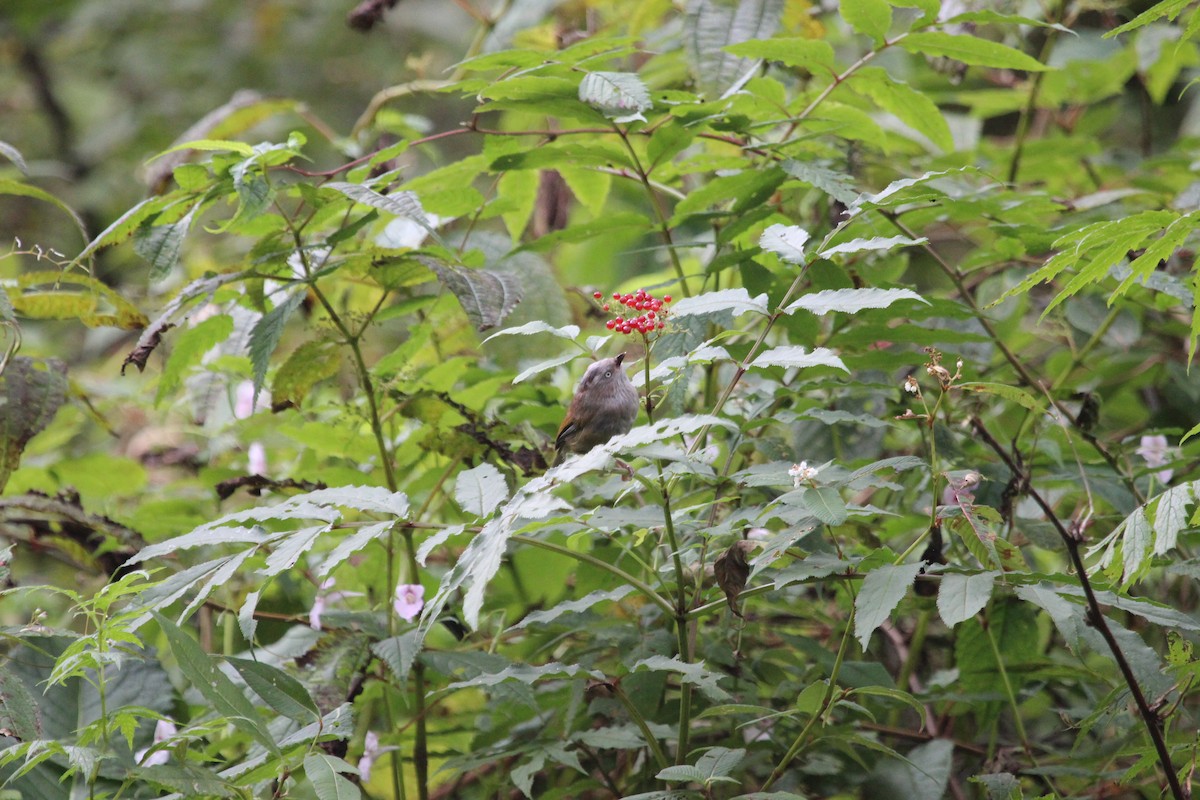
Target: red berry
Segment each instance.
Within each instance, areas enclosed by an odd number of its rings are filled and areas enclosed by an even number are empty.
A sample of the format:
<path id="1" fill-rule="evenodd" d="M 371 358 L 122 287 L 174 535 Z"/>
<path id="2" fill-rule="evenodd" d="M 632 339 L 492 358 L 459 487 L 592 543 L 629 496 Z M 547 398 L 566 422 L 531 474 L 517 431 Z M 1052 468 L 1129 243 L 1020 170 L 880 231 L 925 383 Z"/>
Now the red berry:
<path id="1" fill-rule="evenodd" d="M 608 320 L 606 324 L 607 329 L 612 330 L 615 328 L 615 322 L 612 320 Z"/>
<path id="2" fill-rule="evenodd" d="M 658 321 L 657 328 L 661 330 L 665 327 L 665 325 L 662 321 Z"/>
<path id="3" fill-rule="evenodd" d="M 656 314 L 654 310 L 652 310 L 647 313 L 646 317 L 651 320 L 655 318 Z"/>
<path id="4" fill-rule="evenodd" d="M 614 292 L 613 295 L 613 299 L 618 300 L 619 300 L 621 296 L 619 292 Z"/>
<path id="5" fill-rule="evenodd" d="M 601 299 L 602 295 L 602 293 L 598 291 L 597 291 L 593 293 L 593 297 L 597 300 Z"/>
<path id="6" fill-rule="evenodd" d="M 664 295 L 661 302 L 668 303 L 672 302 L 672 297 L 669 295 Z"/>
<path id="7" fill-rule="evenodd" d="M 603 308 L 603 311 L 608 312 L 610 311 L 610 305 L 607 303 L 605 303 L 602 308 Z"/>

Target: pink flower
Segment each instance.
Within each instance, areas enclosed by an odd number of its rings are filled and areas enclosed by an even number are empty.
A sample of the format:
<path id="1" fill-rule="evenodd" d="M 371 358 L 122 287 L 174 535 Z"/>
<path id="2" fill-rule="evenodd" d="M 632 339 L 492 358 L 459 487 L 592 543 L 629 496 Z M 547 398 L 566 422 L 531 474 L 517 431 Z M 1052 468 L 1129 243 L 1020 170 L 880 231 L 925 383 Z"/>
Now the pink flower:
<path id="1" fill-rule="evenodd" d="M 374 760 L 379 756 L 379 744 L 378 735 L 373 731 L 368 731 L 365 736 L 364 751 L 362 756 L 358 764 L 358 768 L 362 783 L 369 783 L 370 775 Z"/>
<path id="2" fill-rule="evenodd" d="M 160 749 L 146 756 L 152 748 L 142 748 L 135 753 L 135 761 L 141 765 L 147 767 L 165 764 L 169 760 L 170 754 L 167 749 Z M 177 733 L 177 727 L 172 721 L 165 719 L 159 719 L 156 724 L 152 747 L 168 739 Z"/>
<path id="3" fill-rule="evenodd" d="M 261 442 L 257 441 L 252 441 L 248 448 L 248 472 L 252 475 L 266 475 L 267 471 L 267 461 L 265 448 Z"/>
<path id="4" fill-rule="evenodd" d="M 422 610 L 424 605 L 424 587 L 419 584 L 401 584 L 396 587 L 394 606 L 396 613 L 407 622 L 411 622 Z"/>
<path id="5" fill-rule="evenodd" d="M 315 630 L 322 630 L 321 618 L 328 604 L 338 603 L 344 599 L 350 597 L 362 596 L 362 593 L 342 591 L 331 592 L 327 591 L 335 585 L 335 579 L 328 578 L 320 584 L 317 595 L 310 610 L 310 626 Z"/>
<path id="6" fill-rule="evenodd" d="M 1169 451 L 1167 438 L 1163 435 L 1156 435 L 1152 436 L 1142 436 L 1136 453 L 1143 458 L 1148 466 L 1155 467 L 1165 464 L 1168 460 Z M 1169 482 L 1173 476 L 1173 469 L 1165 469 L 1154 474 L 1157 480 L 1164 484 Z"/>
<path id="7" fill-rule="evenodd" d="M 358 763 L 358 769 L 362 784 L 368 784 L 374 762 L 382 754 L 399 749 L 394 746 L 379 747 L 379 736 L 373 731 L 368 731 L 365 736 L 363 754 Z"/>

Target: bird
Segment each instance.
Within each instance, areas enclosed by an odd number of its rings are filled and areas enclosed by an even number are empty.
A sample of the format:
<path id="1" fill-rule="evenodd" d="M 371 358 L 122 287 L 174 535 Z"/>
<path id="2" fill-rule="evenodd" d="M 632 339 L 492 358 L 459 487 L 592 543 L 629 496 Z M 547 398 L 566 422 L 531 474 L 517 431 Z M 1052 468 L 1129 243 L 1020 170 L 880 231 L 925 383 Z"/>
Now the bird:
<path id="1" fill-rule="evenodd" d="M 557 435 L 555 443 L 556 453 L 555 466 L 561 464 L 570 453 L 583 454 L 617 436 L 627 433 L 632 427 L 638 412 L 639 401 L 637 391 L 621 367 L 626 353 L 615 356 L 591 364 L 580 381 Z"/>

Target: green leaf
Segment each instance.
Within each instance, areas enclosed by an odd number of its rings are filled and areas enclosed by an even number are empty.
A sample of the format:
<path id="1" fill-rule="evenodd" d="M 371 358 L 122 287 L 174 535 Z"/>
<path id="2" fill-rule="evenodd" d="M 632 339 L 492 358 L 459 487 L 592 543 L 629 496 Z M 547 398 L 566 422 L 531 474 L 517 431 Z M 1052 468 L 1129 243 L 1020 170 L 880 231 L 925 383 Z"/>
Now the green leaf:
<path id="1" fill-rule="evenodd" d="M 360 204 L 375 208 L 390 214 L 413 220 L 441 245 L 449 249 L 429 220 L 416 194 L 411 191 L 400 191 L 384 195 L 365 185 L 341 182 L 324 183 L 321 188 L 335 191 Z"/>
<path id="2" fill-rule="evenodd" d="M 1036 614 L 1033 607 L 1012 597 L 996 598 L 983 623 L 974 618 L 966 621 L 956 630 L 955 651 L 955 663 L 959 670 L 962 690 L 971 693 L 990 693 L 999 691 L 1001 684 L 994 650 L 988 636 L 994 638 L 996 649 L 1004 658 L 1004 665 L 1011 681 L 1023 672 L 1021 668 L 1037 659 L 1039 641 Z"/>
<path id="3" fill-rule="evenodd" d="M 858 72 L 849 83 L 851 89 L 870 100 L 883 110 L 895 116 L 908 126 L 926 137 L 943 152 L 953 151 L 954 143 L 950 128 L 939 108 L 929 97 L 905 83 L 894 79 L 884 69 L 868 68 Z"/>
<path id="4" fill-rule="evenodd" d="M 796 368 L 803 368 L 821 366 L 827 366 L 837 368 L 849 373 L 849 370 L 838 356 L 828 349 L 819 347 L 809 352 L 804 347 L 795 345 L 788 345 L 779 347 L 760 353 L 749 366 L 759 368 L 777 367 Z"/>
<path id="5" fill-rule="evenodd" d="M 909 34 L 899 39 L 898 44 L 907 51 L 924 56 L 944 56 L 970 65 L 997 68 L 1005 68 L 1036 72 L 1051 69 L 1023 52 L 995 42 L 966 34 L 959 35 L 936 31 L 926 31 Z"/>
<path id="6" fill-rule="evenodd" d="M 885 759 L 878 763 L 869 784 L 869 790 L 874 796 L 900 798 L 939 798 L 945 796 L 953 764 L 954 744 L 953 740 L 937 738 L 914 747 L 901 759 Z"/>
<path id="7" fill-rule="evenodd" d="M 6 485 L 10 475 L 19 466 L 22 453 L 30 440 L 47 427 L 64 401 L 68 390 L 67 366 L 57 359 L 40 360 L 18 355 L 11 359 L 0 376 L 0 473 L 0 490 Z"/>
<path id="8" fill-rule="evenodd" d="M 321 718 L 321 713 L 309 693 L 301 683 L 281 669 L 262 662 L 226 656 L 225 660 L 234 667 L 252 690 L 275 711 L 300 723 L 305 724 Z"/>
<path id="9" fill-rule="evenodd" d="M 912 239 L 902 236 L 893 237 L 876 237 L 869 239 L 855 239 L 823 249 L 819 253 L 820 257 L 827 258 L 833 255 L 840 255 L 864 252 L 885 252 L 897 247 L 904 247 L 925 244 L 929 241 L 923 237 L 918 239 Z"/>
<path id="10" fill-rule="evenodd" d="M 14 164 L 22 174 L 29 176 L 28 166 L 24 158 L 18 149 L 12 145 L 4 141 L 0 141 L 0 155 L 6 158 Z"/>
<path id="11" fill-rule="evenodd" d="M 215 346 L 229 338 L 233 330 L 233 318 L 227 314 L 218 314 L 184 330 L 177 338 L 165 365 L 156 391 L 155 404 L 160 403 L 166 397 L 177 389 L 187 371 L 200 362 L 201 358 Z"/>
<path id="12" fill-rule="evenodd" d="M 863 310 L 885 308 L 896 302 L 904 300 L 916 300 L 928 305 L 928 301 L 909 289 L 885 289 L 865 288 L 863 289 L 842 289 L 818 291 L 803 296 L 784 309 L 784 313 L 790 314 L 802 309 L 818 315 L 836 312 L 853 314 Z"/>
<path id="13" fill-rule="evenodd" d="M 735 56 L 723 50 L 729 45 L 756 39 L 767 39 L 778 29 L 785 0 L 742 0 L 738 2 L 726 2 L 722 0 L 690 0 L 684 22 L 684 44 L 693 75 L 701 91 L 711 100 L 721 95 L 753 66 L 753 61 Z"/>
<path id="14" fill-rule="evenodd" d="M 1140 28 L 1152 22 L 1165 16 L 1173 20 L 1185 9 L 1191 4 L 1191 0 L 1161 0 L 1140 14 L 1132 20 L 1103 34 L 1103 38 L 1111 38 L 1123 33 Z"/>
<path id="15" fill-rule="evenodd" d="M 130 301 L 96 278 L 76 272 L 66 273 L 58 271 L 24 272 L 15 279 L 15 288 L 11 283 L 6 287 L 13 309 L 21 315 L 37 319 L 73 319 L 91 327 L 117 327 L 127 330 L 140 329 L 148 324 L 147 318 Z"/>
<path id="16" fill-rule="evenodd" d="M 846 506 L 837 490 L 831 487 L 810 487 L 805 490 L 802 500 L 803 506 L 815 517 L 826 525 L 838 525 L 845 521 L 848 517 Z"/>
<path id="17" fill-rule="evenodd" d="M 823 76 L 834 71 L 835 61 L 833 48 L 829 43 L 821 39 L 799 38 L 773 38 L 752 40 L 726 46 L 725 51 L 741 58 L 758 59 L 780 63 L 787 66 L 803 68 L 815 74 Z"/>
<path id="18" fill-rule="evenodd" d="M 457 504 L 466 512 L 480 518 L 487 517 L 502 503 L 508 498 L 508 488 L 507 481 L 497 468 L 490 464 L 485 463 L 476 468 L 460 472 L 455 483 L 454 497 Z"/>
<path id="19" fill-rule="evenodd" d="M 769 312 L 766 293 L 752 298 L 744 288 L 736 288 L 704 293 L 699 295 L 678 300 L 671 309 L 671 315 L 675 318 L 694 315 L 730 312 L 737 316 L 752 312 L 767 316 Z"/>
<path id="20" fill-rule="evenodd" d="M 965 575 L 954 573 L 944 573 L 941 578 L 937 601 L 938 611 L 946 625 L 952 628 L 959 623 L 971 618 L 985 607 L 991 596 L 995 579 L 1001 573 L 996 570 L 981 573 Z"/>
<path id="21" fill-rule="evenodd" d="M 703 661 L 691 662 L 684 662 L 675 657 L 658 655 L 639 660 L 630 669 L 631 673 L 643 670 L 677 673 L 681 682 L 694 685 L 713 701 L 724 702 L 730 699 L 730 694 L 719 686 L 719 682 L 724 676 L 706 668 Z"/>
<path id="22" fill-rule="evenodd" d="M 861 646 L 865 651 L 872 632 L 886 621 L 897 604 L 904 598 L 924 564 L 918 562 L 903 565 L 885 564 L 872 570 L 864 579 L 859 593 L 855 600 L 855 621 L 854 632 Z"/>
<path id="23" fill-rule="evenodd" d="M 476 330 L 483 331 L 494 327 L 501 323 L 521 301 L 524 291 L 517 277 L 508 273 L 462 268 L 434 259 L 422 259 L 424 263 L 436 274 L 440 283 L 454 294 Z"/>
<path id="24" fill-rule="evenodd" d="M 560 327 L 555 327 L 545 322 L 539 320 L 535 320 L 516 327 L 508 328 L 494 333 L 482 341 L 485 343 L 500 336 L 509 335 L 530 335 L 538 333 L 549 333 L 559 338 L 574 341 L 580 334 L 579 326 L 571 325 Z"/>
<path id="25" fill-rule="evenodd" d="M 775 224 L 766 228 L 759 238 L 759 247 L 766 251 L 774 253 L 782 260 L 787 263 L 801 265 L 807 263 L 807 257 L 804 251 L 804 247 L 811 235 L 801 227 Z"/>
<path id="26" fill-rule="evenodd" d="M 956 384 L 957 388 L 972 392 L 992 394 L 1015 403 L 1033 412 L 1040 413 L 1045 404 L 1044 400 L 1034 396 L 1024 389 L 1007 384 L 979 382 L 964 382 Z"/>
<path id="27" fill-rule="evenodd" d="M 303 343 L 292 352 L 277 371 L 272 382 L 271 391 L 272 402 L 276 408 L 288 405 L 299 408 L 317 383 L 336 375 L 346 355 L 337 344 L 330 341 L 316 340 Z"/>
<path id="28" fill-rule="evenodd" d="M 498 208 L 504 209 L 501 216 L 510 237 L 519 242 L 528 224 L 537 199 L 541 173 L 531 170 L 512 170 L 501 176 L 497 185 L 497 200 L 489 210 L 490 214 Z"/>
<path id="29" fill-rule="evenodd" d="M 304 760 L 304 771 L 319 800 L 360 800 L 361 793 L 358 787 L 339 773 L 344 772 L 357 774 L 357 769 L 342 760 L 320 752 L 315 752 L 307 755 Z"/>
<path id="30" fill-rule="evenodd" d="M 420 653 L 424 638 L 420 629 L 412 629 L 402 634 L 385 639 L 372 645 L 371 649 L 388 667 L 397 681 L 402 682 L 406 680 L 416 656 Z"/>
<path id="31" fill-rule="evenodd" d="M 7 731 L 4 735 L 13 737 L 22 741 L 30 741 L 42 738 L 43 734 L 41 720 L 36 701 L 24 682 L 6 667 L 0 667 L 0 730 Z"/>
<path id="32" fill-rule="evenodd" d="M 616 123 L 628 123 L 636 120 L 645 121 L 644 113 L 653 107 L 649 92 L 640 78 L 635 73 L 609 72 L 590 72 L 585 74 L 579 86 L 578 95 L 580 100 L 595 108 Z"/>
<path id="33" fill-rule="evenodd" d="M 218 139 L 198 139 L 177 144 L 166 150 L 160 152 L 150 159 L 151 162 L 168 154 L 181 151 L 190 150 L 217 152 L 231 152 L 246 157 L 254 156 L 254 149 L 249 145 L 238 141 Z"/>
<path id="34" fill-rule="evenodd" d="M 854 0 L 839 5 L 839 11 L 844 20 L 857 32 L 868 36 L 874 40 L 876 44 L 882 44 L 891 26 L 891 6 L 884 0 Z"/>
<path id="35" fill-rule="evenodd" d="M 543 625 L 552 622 L 565 614 L 585 613 L 593 610 L 601 603 L 619 601 L 633 591 L 633 586 L 623 585 L 611 590 L 599 590 L 591 592 L 579 599 L 560 603 L 546 610 L 535 611 L 527 615 L 511 628 L 517 630 L 533 625 Z"/>
<path id="36" fill-rule="evenodd" d="M 200 648 L 199 644 L 172 622 L 157 612 L 152 613 L 163 632 L 183 674 L 199 693 L 212 704 L 213 710 L 276 755 L 279 751 L 274 738 L 260 721 L 255 707 L 228 677 L 215 664 L 212 658 Z"/>
<path id="37" fill-rule="evenodd" d="M 744 748 L 733 749 L 722 747 L 712 747 L 705 751 L 698 759 L 695 765 L 678 765 L 665 768 L 659 771 L 655 778 L 668 781 L 692 781 L 702 783 L 707 787 L 716 782 L 740 782 L 730 776 L 734 768 L 738 766 L 748 753 Z"/>
<path id="38" fill-rule="evenodd" d="M 253 370 L 254 395 L 255 399 L 264 385 L 271 358 L 281 338 L 288 319 L 301 305 L 305 297 L 305 292 L 299 288 L 291 290 L 290 294 L 270 311 L 260 317 L 250 332 L 249 343 L 249 353 Z"/>
<path id="39" fill-rule="evenodd" d="M 1020 781 L 1014 774 L 1007 772 L 973 775 L 968 781 L 983 785 L 987 792 L 987 800 L 1022 800 L 1023 796 Z"/>
<path id="40" fill-rule="evenodd" d="M 30 197 L 51 204 L 71 217 L 80 233 L 86 244 L 89 238 L 87 233 L 86 226 L 81 217 L 71 208 L 55 196 L 41 189 L 13 179 L 0 178 L 0 195 L 9 195 Z"/>
<path id="41" fill-rule="evenodd" d="M 393 530 L 395 521 L 389 520 L 360 528 L 352 534 L 344 538 L 325 559 L 316 570 L 315 574 L 319 577 L 326 576 L 352 556 L 360 552 L 372 542 L 383 538 Z"/>
<path id="42" fill-rule="evenodd" d="M 847 205 L 853 203 L 859 195 L 853 176 L 811 163 L 788 159 L 781 164 L 782 169 L 792 178 L 818 189 L 836 200 Z"/>

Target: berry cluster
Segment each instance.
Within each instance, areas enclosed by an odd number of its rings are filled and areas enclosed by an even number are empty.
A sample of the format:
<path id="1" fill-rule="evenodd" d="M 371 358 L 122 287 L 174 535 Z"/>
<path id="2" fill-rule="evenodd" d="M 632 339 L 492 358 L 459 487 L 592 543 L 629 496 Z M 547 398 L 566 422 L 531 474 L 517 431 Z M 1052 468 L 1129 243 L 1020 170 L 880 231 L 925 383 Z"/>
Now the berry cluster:
<path id="1" fill-rule="evenodd" d="M 661 298 L 657 298 L 640 288 L 636 293 L 624 294 L 615 291 L 611 297 L 614 302 L 634 312 L 641 312 L 636 316 L 627 317 L 620 315 L 606 322 L 606 328 L 624 334 L 639 333 L 644 336 L 655 330 L 662 330 L 665 326 L 665 319 L 670 312 L 663 307 L 673 301 L 671 295 L 665 295 Z M 612 305 L 606 301 L 602 306 L 603 311 L 608 312 L 612 311 Z M 592 295 L 598 302 L 604 297 L 601 292 L 596 292 Z"/>

